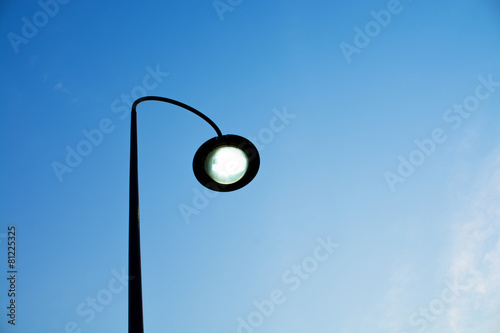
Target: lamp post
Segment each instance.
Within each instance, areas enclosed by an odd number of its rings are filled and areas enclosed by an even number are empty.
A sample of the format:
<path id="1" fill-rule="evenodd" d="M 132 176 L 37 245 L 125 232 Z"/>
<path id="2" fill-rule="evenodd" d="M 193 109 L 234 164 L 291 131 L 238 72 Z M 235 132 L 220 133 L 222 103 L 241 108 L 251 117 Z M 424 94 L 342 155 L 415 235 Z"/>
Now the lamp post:
<path id="1" fill-rule="evenodd" d="M 141 261 L 140 248 L 140 230 L 139 207 L 137 136 L 137 114 L 136 109 L 138 104 L 145 101 L 158 101 L 176 105 L 193 113 L 205 120 L 216 131 L 217 136 L 205 142 L 197 151 L 193 160 L 193 169 L 195 176 L 201 184 L 212 190 L 223 192 L 234 191 L 248 184 L 256 176 L 260 163 L 260 159 L 257 149 L 248 139 L 235 135 L 224 135 L 213 121 L 199 111 L 183 103 L 168 98 L 153 96 L 148 96 L 137 99 L 132 105 L 131 118 L 130 184 L 129 201 L 129 320 L 129 333 L 144 333 L 143 317 Z"/>

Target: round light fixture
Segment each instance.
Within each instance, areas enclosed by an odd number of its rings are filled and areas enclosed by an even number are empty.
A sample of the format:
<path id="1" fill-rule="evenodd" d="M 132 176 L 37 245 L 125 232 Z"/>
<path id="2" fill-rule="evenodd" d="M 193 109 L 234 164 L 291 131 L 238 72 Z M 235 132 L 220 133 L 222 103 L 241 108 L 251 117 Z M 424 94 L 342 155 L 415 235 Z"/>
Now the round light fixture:
<path id="1" fill-rule="evenodd" d="M 260 158 L 256 147 L 248 140 L 240 136 L 234 135 L 222 135 L 211 139 L 206 142 L 199 148 L 194 157 L 193 162 L 193 170 L 196 177 L 201 184 L 210 189 L 222 192 L 227 192 L 239 189 L 246 185 L 254 178 L 258 171 L 260 163 Z"/>

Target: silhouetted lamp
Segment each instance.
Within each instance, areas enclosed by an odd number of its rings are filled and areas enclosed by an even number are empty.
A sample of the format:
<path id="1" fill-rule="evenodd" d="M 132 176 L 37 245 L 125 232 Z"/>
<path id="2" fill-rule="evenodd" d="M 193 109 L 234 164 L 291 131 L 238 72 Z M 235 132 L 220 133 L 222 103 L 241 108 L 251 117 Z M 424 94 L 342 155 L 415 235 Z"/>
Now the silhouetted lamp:
<path id="1" fill-rule="evenodd" d="M 257 174 L 260 163 L 260 158 L 257 149 L 249 140 L 237 135 L 223 135 L 215 123 L 199 111 L 183 103 L 163 97 L 149 96 L 137 99 L 132 105 L 131 122 L 130 185 L 129 228 L 129 333 L 144 333 L 143 321 L 142 288 L 140 245 L 138 174 L 137 141 L 137 119 L 136 108 L 139 103 L 150 100 L 164 102 L 181 107 L 199 116 L 212 126 L 216 132 L 217 136 L 205 142 L 197 151 L 193 160 L 193 169 L 195 176 L 202 185 L 214 191 L 225 192 L 233 191 L 241 188 L 248 184 Z"/>
<path id="2" fill-rule="evenodd" d="M 213 190 L 224 192 L 236 190 L 248 184 L 256 176 L 260 162 L 258 152 L 255 146 L 248 140 L 240 136 L 234 135 L 223 135 L 211 139 L 206 142 L 199 148 L 194 157 L 193 162 L 193 170 L 196 177 L 201 184 Z"/>

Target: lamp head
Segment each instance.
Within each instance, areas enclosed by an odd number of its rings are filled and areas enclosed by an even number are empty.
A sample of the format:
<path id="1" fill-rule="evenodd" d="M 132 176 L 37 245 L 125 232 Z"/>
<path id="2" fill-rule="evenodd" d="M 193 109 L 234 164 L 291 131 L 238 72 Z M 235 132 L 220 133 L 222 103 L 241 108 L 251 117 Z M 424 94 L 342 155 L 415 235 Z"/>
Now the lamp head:
<path id="1" fill-rule="evenodd" d="M 256 147 L 248 140 L 240 136 L 234 135 L 222 135 L 211 139 L 206 142 L 199 148 L 194 157 L 193 162 L 193 170 L 196 177 L 201 184 L 210 189 L 221 192 L 227 192 L 236 190 L 245 186 L 254 178 L 258 171 L 260 163 L 260 158 Z"/>

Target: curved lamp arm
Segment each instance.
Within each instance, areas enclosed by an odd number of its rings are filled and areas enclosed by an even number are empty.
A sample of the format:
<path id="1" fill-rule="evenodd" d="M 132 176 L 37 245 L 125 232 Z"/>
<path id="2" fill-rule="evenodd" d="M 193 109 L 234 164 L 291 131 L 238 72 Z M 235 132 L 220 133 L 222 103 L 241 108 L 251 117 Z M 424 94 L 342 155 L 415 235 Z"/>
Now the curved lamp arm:
<path id="1" fill-rule="evenodd" d="M 219 137 L 223 135 L 217 125 L 209 118 L 205 115 L 199 111 L 190 106 L 175 100 L 167 98 L 155 96 L 146 96 L 141 98 L 140 98 L 135 101 L 132 106 L 132 113 L 135 113 L 137 105 L 142 102 L 151 100 L 164 102 L 179 106 L 197 115 L 203 119 L 213 127 Z"/>
<path id="2" fill-rule="evenodd" d="M 137 115 L 136 108 L 139 103 L 150 100 L 164 102 L 179 106 L 197 115 L 203 119 L 213 127 L 219 137 L 221 137 L 222 133 L 215 123 L 201 112 L 183 103 L 168 98 L 153 96 L 148 96 L 137 99 L 132 105 L 131 120 L 131 140 L 130 163 L 129 230 L 129 281 L 128 285 L 129 295 L 128 313 L 129 311 L 128 323 L 130 333 L 144 333 L 143 316 L 142 293 L 142 282 L 141 265 L 140 242 L 139 196 L 138 185 L 138 168 L 137 145 Z"/>

